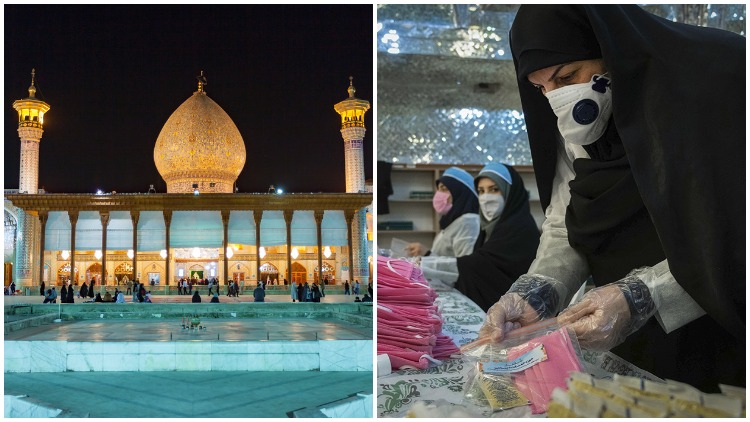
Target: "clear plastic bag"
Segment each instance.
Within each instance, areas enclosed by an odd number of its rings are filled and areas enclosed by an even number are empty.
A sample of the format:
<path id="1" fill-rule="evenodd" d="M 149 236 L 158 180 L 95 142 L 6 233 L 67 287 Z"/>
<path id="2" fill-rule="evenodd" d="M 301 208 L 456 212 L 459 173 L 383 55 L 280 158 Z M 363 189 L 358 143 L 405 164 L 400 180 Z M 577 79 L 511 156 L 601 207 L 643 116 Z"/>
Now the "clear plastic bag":
<path id="1" fill-rule="evenodd" d="M 466 391 L 476 395 L 477 386 L 484 392 L 487 399 L 494 410 L 506 409 L 511 404 L 518 406 L 513 399 L 516 390 L 529 403 L 533 414 L 545 413 L 554 388 L 566 389 L 569 373 L 582 370 L 582 353 L 573 333 L 549 320 L 542 324 L 536 324 L 512 331 L 499 343 L 485 342 L 465 351 L 465 357 L 476 361 L 477 369 L 473 383 Z"/>

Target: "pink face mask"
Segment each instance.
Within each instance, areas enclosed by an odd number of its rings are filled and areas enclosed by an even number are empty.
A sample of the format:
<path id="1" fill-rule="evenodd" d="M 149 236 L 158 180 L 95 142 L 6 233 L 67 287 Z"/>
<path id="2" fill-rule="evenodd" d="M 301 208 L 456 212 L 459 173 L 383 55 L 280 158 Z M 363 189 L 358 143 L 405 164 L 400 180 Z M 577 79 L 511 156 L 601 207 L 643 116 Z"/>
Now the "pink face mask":
<path id="1" fill-rule="evenodd" d="M 448 213 L 452 207 L 452 204 L 447 201 L 450 197 L 450 193 L 440 191 L 436 191 L 433 198 L 433 206 L 436 212 L 441 215 L 444 215 Z"/>

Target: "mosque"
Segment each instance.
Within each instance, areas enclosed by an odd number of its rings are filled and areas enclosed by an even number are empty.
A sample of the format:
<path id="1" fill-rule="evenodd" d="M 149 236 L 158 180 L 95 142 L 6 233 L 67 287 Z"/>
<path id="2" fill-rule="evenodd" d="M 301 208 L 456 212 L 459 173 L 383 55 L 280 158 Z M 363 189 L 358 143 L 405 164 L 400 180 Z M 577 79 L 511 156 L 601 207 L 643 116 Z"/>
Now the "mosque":
<path id="1" fill-rule="evenodd" d="M 201 71 L 197 90 L 171 114 L 157 138 L 154 149 L 154 162 L 167 187 L 167 193 L 48 194 L 38 189 L 39 152 L 45 115 L 52 106 L 36 98 L 33 70 L 29 96 L 12 103 L 18 114 L 18 132 L 22 144 L 19 190 L 5 190 L 5 286 L 14 281 L 18 290 L 28 288 L 31 294 L 37 294 L 42 280 L 46 286 L 59 285 L 69 280 L 78 285 L 95 278 L 97 286 L 122 284 L 133 278 L 152 285 L 155 292 L 173 292 L 180 279 L 204 280 L 214 278 L 223 286 L 233 280 L 246 288 L 262 282 L 273 285 L 328 280 L 328 285 L 357 280 L 365 284 L 370 280 L 372 256 L 372 187 L 364 178 L 363 138 L 365 134 L 364 117 L 370 102 L 356 98 L 352 78 L 348 88 L 349 97 L 333 106 L 341 120 L 341 133 L 345 147 L 346 193 L 239 193 L 234 190 L 235 183 L 246 162 L 246 144 L 231 118 L 206 92 L 206 78 Z M 184 162 L 198 163 L 186 169 Z"/>

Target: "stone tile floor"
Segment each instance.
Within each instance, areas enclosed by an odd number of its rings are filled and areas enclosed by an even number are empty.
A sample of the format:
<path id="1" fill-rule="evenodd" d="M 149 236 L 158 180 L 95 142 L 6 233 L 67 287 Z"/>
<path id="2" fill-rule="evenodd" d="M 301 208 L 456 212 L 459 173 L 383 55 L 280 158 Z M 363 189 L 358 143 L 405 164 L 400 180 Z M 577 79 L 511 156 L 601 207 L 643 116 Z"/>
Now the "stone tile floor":
<path id="1" fill-rule="evenodd" d="M 203 330 L 183 330 L 181 318 L 166 318 L 162 320 L 155 319 L 147 320 L 92 320 L 66 321 L 28 328 L 6 334 L 4 340 L 89 342 L 94 341 L 247 341 L 274 340 L 299 341 L 322 340 L 369 340 L 373 338 L 373 328 L 354 325 L 337 319 L 229 319 L 203 318 L 200 323 L 207 328 Z"/>
<path id="2" fill-rule="evenodd" d="M 281 418 L 296 410 L 318 406 L 348 397 L 359 392 L 373 394 L 373 372 L 324 372 L 310 371 L 303 372 L 82 372 L 5 374 L 4 381 L 5 394 L 19 395 L 24 394 L 57 408 L 69 411 L 71 416 L 79 415 L 97 418 Z"/>

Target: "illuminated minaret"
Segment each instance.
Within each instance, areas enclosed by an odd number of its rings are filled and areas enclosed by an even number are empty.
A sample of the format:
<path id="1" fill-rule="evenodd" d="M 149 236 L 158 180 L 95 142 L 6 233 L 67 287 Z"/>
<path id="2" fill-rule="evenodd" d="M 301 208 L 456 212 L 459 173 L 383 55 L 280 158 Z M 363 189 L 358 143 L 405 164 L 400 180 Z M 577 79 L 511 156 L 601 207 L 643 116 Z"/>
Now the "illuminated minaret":
<path id="1" fill-rule="evenodd" d="M 20 162 L 19 193 L 38 194 L 39 145 L 43 134 L 43 125 L 44 115 L 50 108 L 49 104 L 36 98 L 35 76 L 35 72 L 33 68 L 31 84 L 28 89 L 29 97 L 14 101 L 13 106 L 18 113 L 19 119 L 18 132 L 21 143 Z M 15 279 L 17 287 L 31 284 L 34 276 L 32 269 L 34 254 L 34 243 L 37 222 L 34 217 L 19 210 L 18 217 L 18 236 L 16 246 L 16 256 Z"/>
<path id="2" fill-rule="evenodd" d="M 350 84 L 348 88 L 349 98 L 336 104 L 333 109 L 341 115 L 341 132 L 345 145 L 345 159 L 346 193 L 366 193 L 364 170 L 363 141 L 366 130 L 364 123 L 364 116 L 371 106 L 368 101 L 359 99 L 354 96 L 356 91 L 353 85 L 353 77 L 350 77 Z M 366 290 L 369 268 L 367 258 L 367 242 L 366 209 L 363 208 L 356 213 L 352 227 L 353 263 L 351 263 L 351 283 L 356 278 Z"/>

